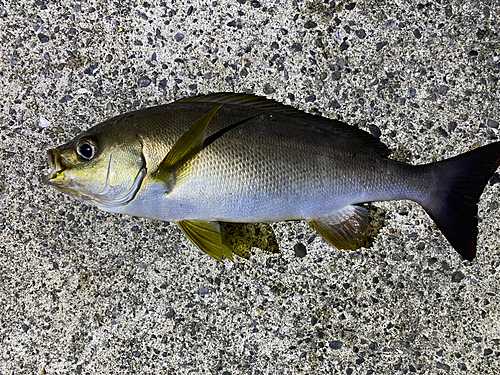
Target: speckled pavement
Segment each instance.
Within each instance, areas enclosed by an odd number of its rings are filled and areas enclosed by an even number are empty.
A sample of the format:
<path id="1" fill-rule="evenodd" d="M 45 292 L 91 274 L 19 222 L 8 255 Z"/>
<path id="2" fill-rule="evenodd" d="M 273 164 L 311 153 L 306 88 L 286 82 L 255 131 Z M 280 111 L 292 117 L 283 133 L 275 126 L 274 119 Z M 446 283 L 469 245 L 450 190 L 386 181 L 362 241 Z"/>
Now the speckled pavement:
<path id="1" fill-rule="evenodd" d="M 500 374 L 500 174 L 494 176 L 483 193 L 479 208 L 478 257 L 472 262 L 462 261 L 420 207 L 407 201 L 377 203 L 385 224 L 372 247 L 353 252 L 335 250 L 304 223 L 274 223 L 281 254 L 252 250 L 250 258 L 218 263 L 194 248 L 176 225 L 132 217 L 108 214 L 67 197 L 41 183 L 41 176 L 48 171 L 45 149 L 63 143 L 94 124 L 117 114 L 202 93 L 224 91 L 257 93 L 315 114 L 343 120 L 374 134 L 414 165 L 440 160 L 499 139 L 500 2 L 496 1 L 361 1 L 357 2 L 220 0 L 203 2 L 194 0 L 121 2 L 106 0 L 82 2 L 0 0 L 1 61 L 0 188 L 0 374 Z"/>

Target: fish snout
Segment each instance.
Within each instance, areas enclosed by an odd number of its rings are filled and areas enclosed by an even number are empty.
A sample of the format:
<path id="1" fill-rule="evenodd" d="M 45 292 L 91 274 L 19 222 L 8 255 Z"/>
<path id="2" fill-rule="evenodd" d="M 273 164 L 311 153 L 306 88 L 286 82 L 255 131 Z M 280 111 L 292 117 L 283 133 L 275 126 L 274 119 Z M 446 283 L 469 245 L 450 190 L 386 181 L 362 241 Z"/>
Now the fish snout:
<path id="1" fill-rule="evenodd" d="M 51 149 L 47 151 L 50 166 L 51 170 L 48 175 L 43 176 L 42 181 L 47 184 L 52 185 L 56 185 L 59 177 L 61 177 L 66 168 L 63 163 L 61 155 L 57 149 Z"/>

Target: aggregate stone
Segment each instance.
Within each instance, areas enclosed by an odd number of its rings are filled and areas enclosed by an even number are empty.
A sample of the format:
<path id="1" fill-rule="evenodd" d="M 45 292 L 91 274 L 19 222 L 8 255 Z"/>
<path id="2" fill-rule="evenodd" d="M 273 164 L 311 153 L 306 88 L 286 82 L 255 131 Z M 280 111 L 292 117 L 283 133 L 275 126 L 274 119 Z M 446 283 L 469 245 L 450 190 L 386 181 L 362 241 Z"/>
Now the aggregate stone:
<path id="1" fill-rule="evenodd" d="M 489 127 L 497 129 L 499 126 L 499 122 L 491 119 L 488 119 L 487 124 Z"/>

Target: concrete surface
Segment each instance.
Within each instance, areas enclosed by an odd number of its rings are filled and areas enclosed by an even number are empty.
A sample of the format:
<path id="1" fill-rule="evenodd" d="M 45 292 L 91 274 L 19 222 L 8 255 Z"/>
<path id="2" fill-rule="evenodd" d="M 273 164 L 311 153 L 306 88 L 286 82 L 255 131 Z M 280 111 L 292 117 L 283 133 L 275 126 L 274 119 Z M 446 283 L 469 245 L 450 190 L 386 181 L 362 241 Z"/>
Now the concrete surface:
<path id="1" fill-rule="evenodd" d="M 248 260 L 218 263 L 194 248 L 175 225 L 100 212 L 41 184 L 40 178 L 48 169 L 45 150 L 73 138 L 79 131 L 113 115 L 195 94 L 221 91 L 252 92 L 358 126 L 379 136 L 389 147 L 416 164 L 439 160 L 499 139 L 499 1 L 361 1 L 357 2 L 220 0 L 205 2 L 192 0 L 120 2 L 105 0 L 83 2 L 38 0 L 28 2 L 4 0 L 0 2 L 1 61 L 0 190 L 0 374 L 391 374 L 497 374 L 500 370 L 500 249 L 499 174 L 495 175 L 481 198 L 478 255 L 473 262 L 462 261 L 419 206 L 405 201 L 376 204 L 385 214 L 385 225 L 371 248 L 350 252 L 335 250 L 303 223 L 277 223 L 275 228 L 282 253 L 274 255 L 255 249 Z M 305 244 L 307 256 L 295 257 L 294 245 Z"/>

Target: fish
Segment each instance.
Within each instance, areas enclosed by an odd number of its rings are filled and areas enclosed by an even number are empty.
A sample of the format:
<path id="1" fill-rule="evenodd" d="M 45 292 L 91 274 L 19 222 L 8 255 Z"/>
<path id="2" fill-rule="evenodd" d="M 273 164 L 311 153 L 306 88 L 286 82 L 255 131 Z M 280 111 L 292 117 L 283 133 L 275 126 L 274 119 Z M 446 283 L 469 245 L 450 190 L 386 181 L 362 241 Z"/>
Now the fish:
<path id="1" fill-rule="evenodd" d="M 232 259 L 235 250 L 222 224 L 231 223 L 263 223 L 304 220 L 337 249 L 358 249 L 368 225 L 369 212 L 364 204 L 368 202 L 394 200 L 411 200 L 421 205 L 452 246 L 464 258 L 471 261 L 476 257 L 478 228 L 478 203 L 485 186 L 500 164 L 500 142 L 495 142 L 445 160 L 423 165 L 413 165 L 390 159 L 391 150 L 377 138 L 358 128 L 336 120 L 308 113 L 263 97 L 249 94 L 217 93 L 184 98 L 171 103 L 122 114 L 107 120 L 85 131 L 67 143 L 47 151 L 51 171 L 43 177 L 43 182 L 82 201 L 90 203 L 105 211 L 176 223 L 194 245 L 217 260 Z"/>

